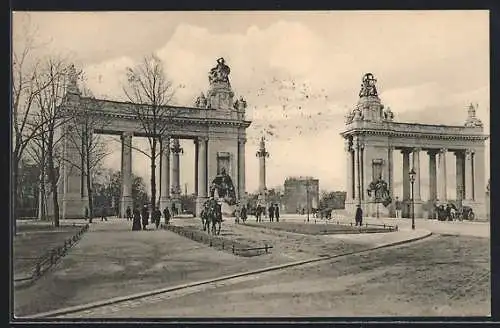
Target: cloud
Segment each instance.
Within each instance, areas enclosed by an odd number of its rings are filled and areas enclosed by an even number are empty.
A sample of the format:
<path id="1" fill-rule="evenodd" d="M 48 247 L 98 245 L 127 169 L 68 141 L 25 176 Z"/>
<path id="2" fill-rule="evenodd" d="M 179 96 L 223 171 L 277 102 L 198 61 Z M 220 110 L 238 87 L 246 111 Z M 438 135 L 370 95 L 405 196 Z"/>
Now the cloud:
<path id="1" fill-rule="evenodd" d="M 394 111 L 397 120 L 449 124 L 463 124 L 466 117 L 466 105 L 471 102 L 482 104 L 478 113 L 485 125 L 490 126 L 486 107 L 489 102 L 488 38 L 483 35 L 487 32 L 487 14 L 485 22 L 473 23 L 470 15 L 400 14 L 357 14 L 348 19 L 334 13 L 327 19 L 318 16 L 318 24 L 325 24 L 322 28 L 298 19 L 278 19 L 265 27 L 250 24 L 248 28 L 235 32 L 228 30 L 215 32 L 208 27 L 187 23 L 177 24 L 166 44 L 158 45 L 155 52 L 164 62 L 166 72 L 176 85 L 186 85 L 176 94 L 176 103 L 189 106 L 200 92 L 206 92 L 208 85 L 207 73 L 216 63 L 217 58 L 224 57 L 231 69 L 230 80 L 236 96 L 244 95 L 249 106 L 247 115 L 253 122 L 248 130 L 247 159 L 247 187 L 250 192 L 258 186 L 258 161 L 254 156 L 261 133 L 266 133 L 270 155 L 268 170 L 268 186 L 281 185 L 287 175 L 317 175 L 323 188 L 343 189 L 345 165 L 343 154 L 343 141 L 339 135 L 344 126 L 344 113 L 356 103 L 362 74 L 373 71 L 378 79 L 378 87 L 383 103 Z M 126 54 L 85 68 L 90 86 L 94 92 L 115 99 L 123 97 L 122 89 L 125 67 L 133 65 L 133 57 Z M 463 44 L 464 36 L 473 32 L 479 37 L 469 38 L 467 48 Z M 181 173 L 184 181 L 193 181 L 192 173 Z M 184 166 L 192 167 L 191 159 L 186 156 Z M 143 160 L 135 166 L 148 166 Z"/>

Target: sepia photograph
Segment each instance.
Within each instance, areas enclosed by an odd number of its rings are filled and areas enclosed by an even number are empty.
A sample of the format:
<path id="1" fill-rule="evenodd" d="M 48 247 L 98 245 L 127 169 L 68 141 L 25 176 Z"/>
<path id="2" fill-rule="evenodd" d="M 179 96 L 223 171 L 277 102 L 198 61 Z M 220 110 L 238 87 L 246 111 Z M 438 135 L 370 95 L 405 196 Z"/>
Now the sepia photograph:
<path id="1" fill-rule="evenodd" d="M 11 96 L 11 316 L 13 320 L 145 319 L 247 318 L 330 318 L 491 317 L 490 196 L 490 18 L 488 10 L 312 11 L 12 11 Z"/>

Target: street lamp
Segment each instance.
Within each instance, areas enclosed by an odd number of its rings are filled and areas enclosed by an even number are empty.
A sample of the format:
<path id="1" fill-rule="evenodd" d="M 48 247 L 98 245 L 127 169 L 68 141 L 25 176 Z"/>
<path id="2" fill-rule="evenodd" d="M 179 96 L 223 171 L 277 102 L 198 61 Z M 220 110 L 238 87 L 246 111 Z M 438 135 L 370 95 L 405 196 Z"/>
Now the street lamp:
<path id="1" fill-rule="evenodd" d="M 410 172 L 409 173 L 409 177 L 411 185 L 411 191 L 412 209 L 412 230 L 416 229 L 415 228 L 414 201 L 414 183 L 415 181 L 416 173 L 413 168 L 412 168 Z"/>

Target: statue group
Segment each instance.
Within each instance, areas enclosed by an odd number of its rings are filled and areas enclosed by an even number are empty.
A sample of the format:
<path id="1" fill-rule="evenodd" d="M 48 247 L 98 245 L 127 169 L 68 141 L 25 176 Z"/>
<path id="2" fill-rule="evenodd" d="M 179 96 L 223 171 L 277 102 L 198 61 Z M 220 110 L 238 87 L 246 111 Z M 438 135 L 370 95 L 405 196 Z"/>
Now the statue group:
<path id="1" fill-rule="evenodd" d="M 225 65 L 225 61 L 222 57 L 217 60 L 217 66 L 211 69 L 209 73 L 209 80 L 210 84 L 223 82 L 224 83 L 229 83 L 229 78 L 230 70 L 229 66 Z"/>
<path id="2" fill-rule="evenodd" d="M 372 73 L 368 73 L 363 76 L 363 78 L 359 95 L 359 97 L 376 96 L 378 96 L 377 90 L 375 85 L 377 81 L 373 75 Z"/>

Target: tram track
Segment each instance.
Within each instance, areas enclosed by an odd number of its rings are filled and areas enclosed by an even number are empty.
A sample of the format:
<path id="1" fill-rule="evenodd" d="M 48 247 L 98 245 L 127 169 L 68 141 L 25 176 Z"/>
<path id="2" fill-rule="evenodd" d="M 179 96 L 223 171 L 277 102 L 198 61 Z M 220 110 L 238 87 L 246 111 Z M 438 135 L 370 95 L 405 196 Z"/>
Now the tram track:
<path id="1" fill-rule="evenodd" d="M 96 316 L 109 314 L 139 306 L 164 301 L 170 299 L 184 296 L 224 286 L 243 282 L 286 269 L 313 264 L 330 261 L 350 256 L 369 253 L 384 249 L 392 248 L 417 242 L 431 236 L 432 232 L 426 232 L 425 234 L 411 238 L 370 248 L 329 256 L 324 255 L 310 259 L 293 262 L 235 274 L 227 275 L 221 277 L 159 289 L 127 296 L 108 299 L 86 304 L 25 316 L 19 319 L 67 318 L 81 318 L 89 315 Z"/>

